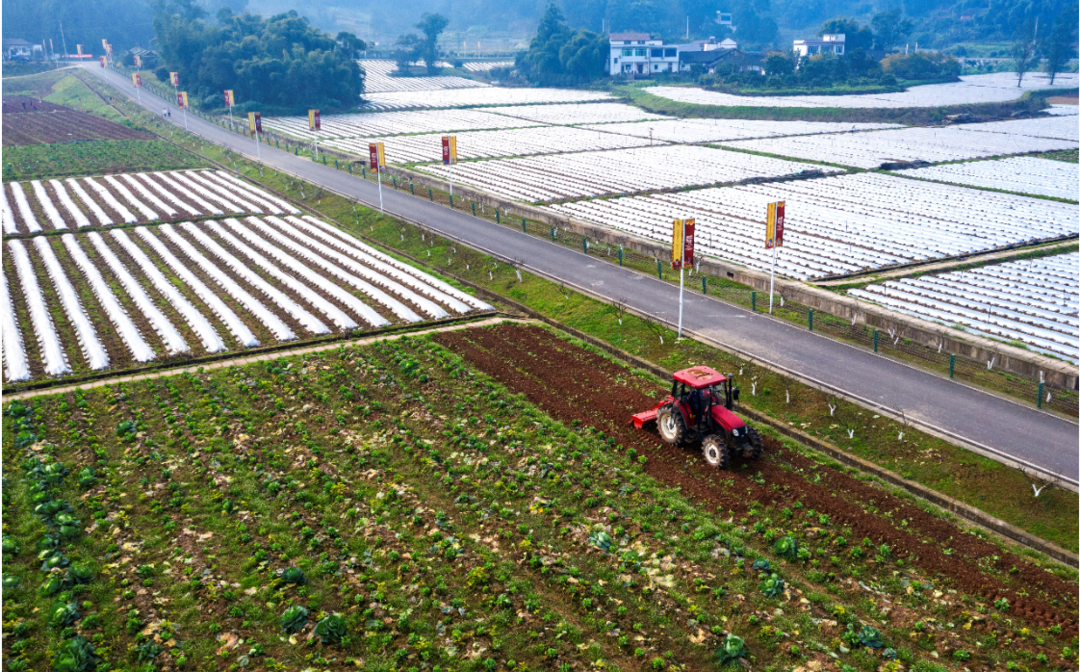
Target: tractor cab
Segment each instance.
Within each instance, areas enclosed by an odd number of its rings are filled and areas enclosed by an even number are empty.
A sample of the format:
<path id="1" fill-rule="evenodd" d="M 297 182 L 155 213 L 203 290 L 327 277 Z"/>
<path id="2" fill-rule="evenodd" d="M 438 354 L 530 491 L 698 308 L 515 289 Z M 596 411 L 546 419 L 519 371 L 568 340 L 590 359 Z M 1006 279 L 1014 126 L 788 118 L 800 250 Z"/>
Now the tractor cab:
<path id="1" fill-rule="evenodd" d="M 679 371 L 673 374 L 673 382 L 671 394 L 672 398 L 684 401 L 695 391 L 701 396 L 714 401 L 710 406 L 719 404 L 729 410 L 733 410 L 733 403 L 739 399 L 739 390 L 733 387 L 733 382 L 729 377 L 719 373 L 708 367 L 700 366 Z"/>
<path id="2" fill-rule="evenodd" d="M 739 397 L 739 390 L 734 387 L 731 376 L 722 374 L 709 367 L 699 366 L 674 372 L 670 395 L 652 408 L 631 417 L 635 425 L 639 428 L 656 420 L 660 436 L 665 442 L 682 446 L 700 444 L 707 463 L 718 468 L 726 467 L 732 452 L 757 460 L 762 451 L 762 442 L 756 430 L 747 426 L 733 411 L 734 403 Z"/>

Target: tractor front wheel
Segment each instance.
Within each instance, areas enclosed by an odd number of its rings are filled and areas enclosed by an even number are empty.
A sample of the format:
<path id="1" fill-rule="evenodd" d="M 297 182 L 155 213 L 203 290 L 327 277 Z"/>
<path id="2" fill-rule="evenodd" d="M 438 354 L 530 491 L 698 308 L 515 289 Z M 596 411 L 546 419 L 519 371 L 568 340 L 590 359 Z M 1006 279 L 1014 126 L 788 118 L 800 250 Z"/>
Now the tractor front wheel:
<path id="1" fill-rule="evenodd" d="M 743 453 L 752 460 L 757 460 L 761 455 L 763 451 L 763 445 L 762 440 L 758 432 L 754 428 L 747 427 L 747 445 Z"/>
<path id="2" fill-rule="evenodd" d="M 706 462 L 710 466 L 717 469 L 724 469 L 728 467 L 730 457 L 728 447 L 724 437 L 718 434 L 713 434 L 708 436 L 703 440 L 702 447 L 703 455 Z"/>
<path id="3" fill-rule="evenodd" d="M 657 416 L 657 425 L 659 434 L 663 441 L 669 444 L 678 446 L 683 445 L 689 440 L 689 432 L 681 412 L 674 405 L 669 403 L 659 409 Z"/>

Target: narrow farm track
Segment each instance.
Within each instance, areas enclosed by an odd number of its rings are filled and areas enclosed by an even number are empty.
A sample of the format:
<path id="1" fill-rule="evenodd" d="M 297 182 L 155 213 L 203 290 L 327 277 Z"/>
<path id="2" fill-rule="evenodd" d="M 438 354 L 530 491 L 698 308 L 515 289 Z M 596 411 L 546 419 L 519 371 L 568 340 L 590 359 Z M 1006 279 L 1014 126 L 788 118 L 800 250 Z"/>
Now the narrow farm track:
<path id="1" fill-rule="evenodd" d="M 1026 464 L 1041 472 L 1058 475 L 1074 487 L 1080 478 L 1075 423 L 844 344 L 700 295 L 687 295 L 685 331 L 701 341 L 752 358 L 797 379 L 898 417 L 902 408 L 913 426 L 1004 462 Z M 597 261 L 578 252 L 388 189 L 383 192 L 386 212 L 503 260 L 523 259 L 522 268 L 607 302 L 623 299 L 630 310 L 671 325 L 678 305 L 678 288 L 613 265 Z M 376 185 L 268 146 L 261 147 L 262 163 L 375 208 L 379 202 Z M 187 120 L 192 133 L 255 160 L 253 142 L 196 117 Z M 136 90 L 117 73 L 107 73 L 109 85 L 136 101 Z M 145 91 L 142 105 L 151 112 L 160 113 L 161 99 Z M 183 127 L 180 111 L 169 105 L 176 113 L 166 120 Z M 93 77 L 101 76 L 92 68 L 83 68 Z"/>
<path id="2" fill-rule="evenodd" d="M 1057 624 L 1076 631 L 1075 590 L 1061 580 L 988 543 L 883 492 L 783 448 L 777 441 L 766 438 L 766 459 L 747 465 L 737 457 L 730 472 L 709 471 L 696 454 L 659 443 L 656 434 L 636 431 L 628 421 L 630 414 L 655 404 L 654 398 L 624 381 L 631 374 L 599 356 L 570 346 L 538 327 L 499 326 L 495 328 L 439 335 L 435 339 L 514 391 L 523 393 L 534 403 L 565 423 L 583 422 L 648 456 L 647 473 L 722 511 L 744 514 L 754 501 L 778 508 L 796 503 L 828 514 L 832 519 L 851 528 L 854 537 L 890 545 L 896 553 L 929 572 L 947 579 L 958 589 L 991 600 L 1006 597 L 1018 615 L 1039 628 Z M 989 555 L 997 558 L 992 565 L 1002 574 L 983 572 L 975 562 Z M 903 530 L 891 521 L 908 520 Z M 881 514 L 865 510 L 873 505 Z M 1019 570 L 1012 575 L 1006 573 L 1014 566 Z M 892 510 L 892 520 L 882 514 Z"/>

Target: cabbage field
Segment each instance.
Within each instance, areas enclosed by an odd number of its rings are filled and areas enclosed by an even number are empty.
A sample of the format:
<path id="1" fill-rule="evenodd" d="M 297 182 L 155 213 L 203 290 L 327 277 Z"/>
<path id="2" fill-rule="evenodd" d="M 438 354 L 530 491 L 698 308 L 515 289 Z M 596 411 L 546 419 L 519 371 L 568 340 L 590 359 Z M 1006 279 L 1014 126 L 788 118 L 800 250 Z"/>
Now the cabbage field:
<path id="1" fill-rule="evenodd" d="M 764 460 L 723 472 L 707 471 L 695 454 L 659 445 L 657 436 L 628 428 L 625 415 L 660 395 L 662 386 L 538 328 L 507 325 L 367 345 L 44 396 L 4 404 L 4 557 L 5 657 L 9 669 L 154 669 L 467 670 L 705 669 L 956 670 L 983 668 L 1076 669 L 1076 580 L 972 533 L 908 500 L 769 438 Z"/>

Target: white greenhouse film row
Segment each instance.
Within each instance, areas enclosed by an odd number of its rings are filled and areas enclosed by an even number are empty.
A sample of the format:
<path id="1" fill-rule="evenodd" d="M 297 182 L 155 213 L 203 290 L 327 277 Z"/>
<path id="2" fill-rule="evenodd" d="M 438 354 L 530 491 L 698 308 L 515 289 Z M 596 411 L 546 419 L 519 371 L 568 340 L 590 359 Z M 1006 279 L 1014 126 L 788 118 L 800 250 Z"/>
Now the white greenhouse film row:
<path id="1" fill-rule="evenodd" d="M 474 88 L 485 87 L 489 85 L 474 80 L 458 76 L 420 76 L 396 77 L 391 75 L 397 68 L 396 61 L 374 60 L 364 60 L 359 63 L 366 72 L 364 83 L 365 98 L 369 94 L 416 91 L 438 91 L 451 89 Z"/>
<path id="2" fill-rule="evenodd" d="M 766 204 L 781 200 L 786 202 L 785 243 L 778 256 L 777 274 L 798 279 L 812 279 L 967 254 L 1080 234 L 1080 222 L 1074 205 L 1045 200 L 916 181 L 884 175 L 867 173 L 770 184 L 760 184 L 593 201 L 583 201 L 547 206 L 556 212 L 665 243 L 670 241 L 672 219 L 696 218 L 697 244 L 704 254 L 730 260 L 761 270 L 769 270 L 772 252 L 764 249 Z"/>
<path id="3" fill-rule="evenodd" d="M 1080 252 L 1050 257 L 1010 262 L 968 270 L 884 282 L 847 292 L 852 296 L 910 315 L 985 336 L 1019 342 L 1030 348 L 1075 362 L 1080 361 L 1080 318 L 1077 311 L 1080 298 Z"/>
<path id="4" fill-rule="evenodd" d="M 584 198 L 741 181 L 750 178 L 788 176 L 811 170 L 838 172 L 835 168 L 818 166 L 700 146 L 664 146 L 607 151 L 507 159 L 459 164 L 453 168 L 453 180 L 521 201 L 538 202 Z M 449 166 L 433 165 L 419 168 L 447 180 L 450 173 Z"/>
<path id="5" fill-rule="evenodd" d="M 831 133 L 839 133 L 900 128 L 894 124 L 872 123 L 849 123 L 724 119 L 662 119 L 657 121 L 618 123 L 583 126 L 581 127 L 651 139 L 658 142 L 685 143 L 689 144 L 733 140 Z"/>
<path id="6" fill-rule="evenodd" d="M 960 163 L 897 171 L 899 175 L 981 188 L 995 189 L 1074 200 L 1080 200 L 1080 164 L 1030 157 L 1014 157 L 1003 159 Z"/>
<path id="7" fill-rule="evenodd" d="M 614 149 L 644 146 L 649 144 L 648 140 L 598 131 L 590 131 L 572 127 L 547 126 L 519 129 L 457 133 L 457 158 L 461 160 Z M 368 142 L 384 142 L 387 162 L 399 164 L 412 163 L 433 163 L 442 160 L 442 134 L 426 134 L 364 139 L 345 139 L 329 141 L 326 145 L 361 156 L 368 152 Z"/>
<path id="8" fill-rule="evenodd" d="M 495 113 L 537 123 L 557 125 L 597 124 L 669 119 L 661 115 L 647 112 L 638 107 L 616 102 L 560 104 L 534 105 L 482 108 L 478 111 Z"/>
<path id="9" fill-rule="evenodd" d="M 538 125 L 532 122 L 475 110 L 417 110 L 394 112 L 328 115 L 321 118 L 321 128 L 318 134 L 309 130 L 309 119 L 305 116 L 281 117 L 268 117 L 262 121 L 266 128 L 291 136 L 309 140 L 315 139 L 317 135 L 320 140 L 339 138 L 373 137 L 391 135 L 421 133 L 442 133 L 473 130 L 494 130 Z"/>
<path id="10" fill-rule="evenodd" d="M 117 223 L 153 222 L 161 218 L 169 219 L 228 214 L 294 214 L 300 211 L 295 207 L 222 171 L 179 171 L 112 175 L 30 182 L 32 197 L 21 183 L 12 182 L 4 186 L 4 230 L 7 235 L 31 234 L 46 230 L 76 230 L 94 226 L 108 226 Z M 15 211 L 7 207 L 9 193 L 16 206 Z"/>
<path id="11" fill-rule="evenodd" d="M 612 100 L 611 93 L 549 88 L 514 88 L 486 87 L 469 89 L 444 90 L 435 95 L 425 91 L 391 92 L 364 95 L 364 102 L 359 106 L 362 110 L 381 111 L 427 108 L 444 108 L 572 103 Z"/>
<path id="12" fill-rule="evenodd" d="M 812 107 L 837 108 L 912 108 L 1013 101 L 1019 99 L 1027 90 L 1057 88 L 1077 88 L 1078 81 L 1076 73 L 1059 74 L 1052 87 L 1047 76 L 1041 73 L 1028 73 L 1018 88 L 1016 73 L 993 73 L 995 74 L 963 76 L 960 82 L 914 86 L 902 92 L 880 94 L 784 96 L 743 96 L 704 90 L 700 88 L 657 86 L 646 89 L 651 94 L 680 102 L 705 105 L 750 107 Z"/>
<path id="13" fill-rule="evenodd" d="M 863 133 L 818 135 L 726 142 L 726 146 L 787 157 L 815 160 L 867 169 L 875 169 L 886 163 L 920 161 L 934 163 L 1076 148 L 1076 142 L 1001 133 L 984 133 L 971 130 L 971 125 L 937 128 L 916 127 Z"/>

